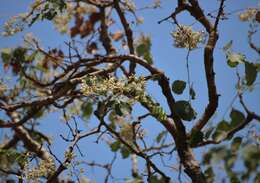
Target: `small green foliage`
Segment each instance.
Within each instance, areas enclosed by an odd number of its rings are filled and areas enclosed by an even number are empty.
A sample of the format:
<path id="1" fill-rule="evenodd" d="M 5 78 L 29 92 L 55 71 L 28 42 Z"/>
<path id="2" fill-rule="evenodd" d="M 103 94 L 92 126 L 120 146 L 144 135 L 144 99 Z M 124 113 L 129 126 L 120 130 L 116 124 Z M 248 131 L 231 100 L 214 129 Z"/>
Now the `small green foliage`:
<path id="1" fill-rule="evenodd" d="M 207 131 L 203 132 L 206 134 L 204 136 L 207 140 L 209 138 L 214 130 L 214 128 L 212 127 L 205 130 Z"/>
<path id="2" fill-rule="evenodd" d="M 153 61 L 151 53 L 150 54 L 151 48 L 151 41 L 149 36 L 146 36 L 142 34 L 138 41 L 137 40 L 136 51 L 138 56 L 143 56 L 143 57 L 149 64 L 153 64 Z"/>
<path id="3" fill-rule="evenodd" d="M 213 183 L 214 181 L 215 175 L 213 171 L 212 167 L 208 167 L 205 171 L 205 177 L 208 183 Z"/>
<path id="4" fill-rule="evenodd" d="M 5 64 L 9 63 L 10 58 L 11 60 L 12 54 L 11 56 L 12 52 L 12 49 L 10 48 L 4 48 L 2 49 L 1 50 L 1 57 L 3 61 Z"/>
<path id="5" fill-rule="evenodd" d="M 111 144 L 110 145 L 111 151 L 114 152 L 118 151 L 120 149 L 121 145 L 120 141 L 116 141 Z"/>
<path id="6" fill-rule="evenodd" d="M 93 104 L 90 102 L 86 102 L 82 104 L 81 109 L 81 113 L 82 117 L 86 119 L 90 118 L 91 115 L 93 111 Z"/>
<path id="7" fill-rule="evenodd" d="M 190 121 L 196 118 L 196 113 L 188 101 L 180 100 L 181 101 L 177 101 L 174 105 L 174 108 L 177 115 L 184 120 L 189 121 Z"/>
<path id="8" fill-rule="evenodd" d="M 215 141 L 219 141 L 225 138 L 226 138 L 226 136 L 229 129 L 230 131 L 230 125 L 226 120 L 225 122 L 224 120 L 220 122 L 217 127 L 216 130 L 212 136 L 212 137 Z"/>
<path id="9" fill-rule="evenodd" d="M 129 157 L 131 153 L 128 148 L 129 147 L 123 146 L 122 146 L 120 150 L 120 152 L 122 156 L 123 159 L 125 159 Z"/>
<path id="10" fill-rule="evenodd" d="M 64 0 L 47 0 L 41 7 L 37 9 L 36 13 L 33 14 L 31 20 L 29 24 L 29 26 L 32 26 L 36 21 L 40 19 L 42 20 L 46 19 L 49 20 L 53 20 L 55 16 L 62 12 L 66 7 L 66 4 Z M 34 5 L 37 6 L 37 5 L 38 4 Z"/>
<path id="11" fill-rule="evenodd" d="M 167 120 L 167 115 L 163 109 L 162 107 L 156 105 L 152 107 L 151 113 L 155 116 L 161 121 Z"/>
<path id="12" fill-rule="evenodd" d="M 10 166 L 15 163 L 17 163 L 22 166 L 27 162 L 27 156 L 26 158 L 25 154 L 19 152 L 15 149 L 0 149 L 0 162 L 4 163 L 5 161 L 6 163 L 6 165 L 10 165 Z"/>
<path id="13" fill-rule="evenodd" d="M 156 175 L 152 175 L 149 181 L 151 183 L 165 183 L 166 182 L 163 177 L 160 177 Z"/>
<path id="14" fill-rule="evenodd" d="M 177 94 L 182 94 L 186 86 L 186 82 L 181 80 L 177 80 L 173 82 L 172 85 L 172 91 Z"/>
<path id="15" fill-rule="evenodd" d="M 167 131 L 164 130 L 162 131 L 157 135 L 156 140 L 157 143 L 160 143 L 163 138 L 167 135 Z"/>
<path id="16" fill-rule="evenodd" d="M 231 123 L 229 124 L 233 127 L 235 127 L 240 124 L 245 120 L 245 117 L 243 113 L 238 110 L 237 110 L 233 108 L 230 113 Z"/>
<path id="17" fill-rule="evenodd" d="M 240 137 L 235 137 L 232 142 L 231 145 L 231 150 L 235 152 L 238 151 L 242 142 L 242 138 Z"/>
<path id="18" fill-rule="evenodd" d="M 196 130 L 192 130 L 189 143 L 190 143 L 191 146 L 195 145 L 202 141 L 204 136 L 203 132 Z"/>
<path id="19" fill-rule="evenodd" d="M 115 107 L 115 111 L 117 115 L 122 116 L 126 115 L 131 113 L 132 109 L 132 107 L 129 103 L 125 102 L 118 102 L 120 103 L 116 103 L 114 109 Z"/>

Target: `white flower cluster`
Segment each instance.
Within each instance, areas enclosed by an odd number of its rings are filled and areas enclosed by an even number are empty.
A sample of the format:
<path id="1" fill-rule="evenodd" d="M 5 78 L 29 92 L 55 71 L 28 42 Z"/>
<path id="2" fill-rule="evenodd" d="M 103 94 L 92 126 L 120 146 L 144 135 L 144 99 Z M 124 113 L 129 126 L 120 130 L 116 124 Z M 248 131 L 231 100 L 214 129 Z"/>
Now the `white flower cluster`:
<path id="1" fill-rule="evenodd" d="M 129 93 L 134 91 L 138 93 L 143 93 L 144 91 L 145 85 L 145 81 L 144 77 L 137 78 L 134 76 L 132 76 L 127 79 L 121 79 L 119 80 L 114 77 L 110 77 L 105 79 L 100 79 L 95 76 L 88 76 L 84 81 L 83 79 L 81 86 L 81 90 L 85 96 L 94 95 L 104 95 L 108 93 L 117 94 L 121 95 L 125 93 Z"/>
<path id="2" fill-rule="evenodd" d="M 25 19 L 24 18 L 28 15 L 24 14 L 19 14 L 21 15 L 14 16 L 10 18 L 6 23 L 5 21 L 4 28 L 4 32 L 1 33 L 3 37 L 4 36 L 11 36 L 19 32 L 23 31 L 25 22 Z"/>
<path id="3" fill-rule="evenodd" d="M 29 163 L 25 164 L 24 173 L 24 178 L 27 180 L 37 181 L 37 179 L 41 177 L 50 175 L 51 173 L 55 171 L 55 164 L 53 159 L 51 158 L 50 158 L 46 160 L 41 160 L 38 166 L 31 169 L 29 167 Z"/>
<path id="4" fill-rule="evenodd" d="M 257 12 L 257 9 L 253 8 L 250 8 L 245 11 L 239 14 L 239 19 L 242 21 L 248 21 L 254 19 Z"/>
<path id="5" fill-rule="evenodd" d="M 178 48 L 184 48 L 193 49 L 197 48 L 199 43 L 203 43 L 205 39 L 205 33 L 202 31 L 193 31 L 191 26 L 179 25 L 181 26 L 178 26 L 177 30 L 171 33 L 174 39 L 174 46 L 176 46 Z"/>

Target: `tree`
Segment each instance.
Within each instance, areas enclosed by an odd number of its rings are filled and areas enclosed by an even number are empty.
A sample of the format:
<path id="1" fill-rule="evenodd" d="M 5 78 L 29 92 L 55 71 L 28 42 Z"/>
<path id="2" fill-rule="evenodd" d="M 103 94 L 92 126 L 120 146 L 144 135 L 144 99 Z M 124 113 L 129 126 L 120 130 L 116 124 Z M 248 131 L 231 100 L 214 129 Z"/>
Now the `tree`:
<path id="1" fill-rule="evenodd" d="M 69 38 L 61 48 L 45 48 L 31 33 L 25 36 L 23 45 L 12 48 L 1 49 L 2 69 L 6 72 L 1 74 L 0 87 L 0 127 L 5 135 L 1 138 L 0 153 L 1 163 L 0 168 L 1 178 L 3 182 L 74 182 L 88 182 L 85 172 L 92 168 L 101 168 L 105 170 L 104 182 L 116 181 L 113 170 L 117 159 L 132 160 L 131 178 L 125 180 L 132 183 L 143 182 L 174 182 L 191 181 L 197 183 L 226 181 L 235 182 L 260 181 L 259 164 L 259 125 L 260 119 L 259 110 L 254 107 L 258 99 L 256 95 L 253 102 L 247 102 L 246 98 L 257 93 L 257 75 L 260 69 L 259 58 L 260 51 L 256 39 L 260 18 L 259 7 L 245 7 L 241 10 L 230 11 L 228 6 L 237 2 L 224 0 L 214 1 L 215 10 L 202 10 L 203 3 L 196 0 L 179 0 L 171 5 L 172 12 L 157 22 L 159 26 L 168 25 L 174 27 L 170 39 L 162 41 L 173 43 L 172 49 L 186 54 L 184 63 L 187 73 L 187 79 L 177 79 L 175 73 L 168 74 L 160 69 L 160 64 L 164 60 L 155 60 L 152 51 L 152 38 L 143 32 L 139 33 L 135 31 L 143 21 L 139 14 L 153 8 L 153 15 L 161 11 L 163 7 L 159 0 L 139 9 L 132 0 L 35 0 L 30 6 L 29 12 L 11 18 L 4 26 L 3 36 L 11 36 L 43 21 L 43 26 L 48 21 L 52 22 L 61 34 L 66 34 Z M 230 89 L 237 93 L 226 111 L 220 100 L 216 78 L 215 67 L 220 65 L 216 59 L 225 56 L 227 65 L 221 65 L 222 69 L 230 67 L 229 72 L 235 73 L 236 81 L 230 80 L 220 81 L 228 84 Z M 236 40 L 223 40 L 229 32 L 221 32 L 221 25 L 234 20 L 238 12 L 240 21 L 248 25 L 248 48 L 252 49 L 241 53 L 236 51 L 240 46 Z M 48 120 L 52 120 L 51 128 L 56 127 L 58 118 L 62 118 L 66 134 L 58 134 L 67 147 L 65 151 L 58 154 L 60 147 L 51 143 L 50 133 L 43 132 L 43 127 Z M 199 68 L 198 72 L 206 72 L 201 81 L 205 80 L 206 91 L 198 92 L 189 68 L 195 52 L 199 52 L 202 56 L 204 67 Z M 88 159 L 84 148 L 92 148 L 96 143 L 112 152 L 98 152 L 100 157 L 110 153 L 112 160 L 108 163 L 99 163 L 99 156 L 94 160 Z M 193 104 L 199 100 L 198 96 L 209 101 L 202 111 Z M 218 40 L 228 43 L 219 50 Z M 161 129 L 154 137 L 150 131 Z M 224 117 L 216 116 L 219 111 L 224 111 Z M 190 19 L 183 20 L 187 12 Z M 68 181 L 64 179 L 65 174 L 69 175 Z M 159 101 L 154 92 L 161 96 Z M 174 155 L 177 160 L 169 160 Z M 222 169 L 217 168 L 220 161 Z M 51 129 L 52 134 L 59 133 Z M 49 119 L 50 113 L 55 115 Z M 144 127 L 148 124 L 148 131 Z"/>

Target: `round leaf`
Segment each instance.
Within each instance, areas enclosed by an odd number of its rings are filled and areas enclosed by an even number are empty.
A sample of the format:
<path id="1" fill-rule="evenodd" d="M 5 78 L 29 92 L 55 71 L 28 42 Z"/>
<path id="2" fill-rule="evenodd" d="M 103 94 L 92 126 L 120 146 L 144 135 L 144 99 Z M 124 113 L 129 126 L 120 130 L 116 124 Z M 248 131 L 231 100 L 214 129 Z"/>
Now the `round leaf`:
<path id="1" fill-rule="evenodd" d="M 181 80 L 177 80 L 173 82 L 172 87 L 172 91 L 177 94 L 182 94 L 186 86 L 186 82 Z"/>
<path id="2" fill-rule="evenodd" d="M 181 101 L 177 101 L 174 106 L 175 111 L 179 117 L 183 119 L 183 120 L 190 121 L 194 119 L 195 119 L 196 115 L 196 113 L 192 107 L 189 102 L 182 100 Z"/>

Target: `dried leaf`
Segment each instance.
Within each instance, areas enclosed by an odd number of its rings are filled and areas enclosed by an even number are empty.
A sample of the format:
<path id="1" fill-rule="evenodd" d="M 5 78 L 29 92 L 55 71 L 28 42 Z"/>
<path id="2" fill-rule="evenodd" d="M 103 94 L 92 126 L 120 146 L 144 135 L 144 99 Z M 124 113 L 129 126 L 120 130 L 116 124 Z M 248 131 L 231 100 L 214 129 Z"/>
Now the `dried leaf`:
<path id="1" fill-rule="evenodd" d="M 98 48 L 97 49 L 97 44 L 94 42 L 93 42 L 89 44 L 86 49 L 89 54 L 95 54 L 96 53 Z"/>
<path id="2" fill-rule="evenodd" d="M 116 31 L 116 32 L 112 34 L 112 38 L 115 42 L 116 41 L 120 40 L 123 36 L 123 32 L 121 31 Z"/>

